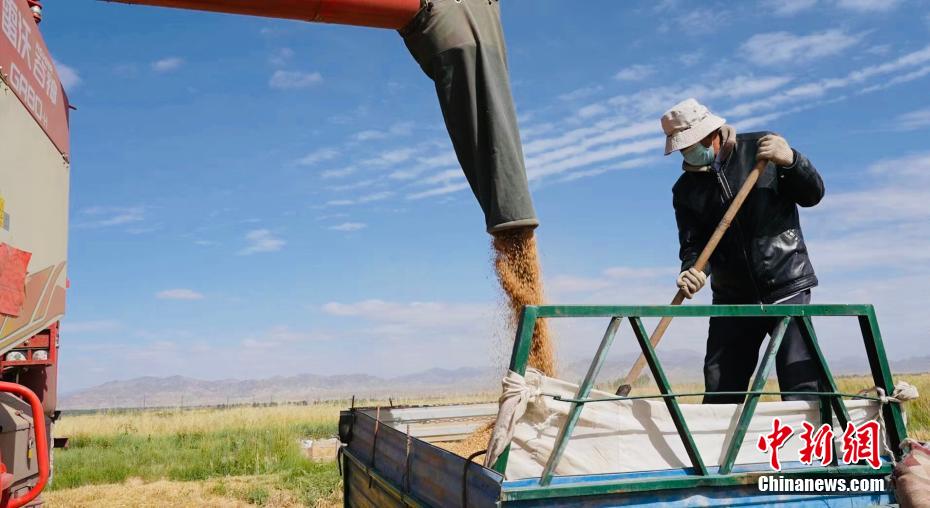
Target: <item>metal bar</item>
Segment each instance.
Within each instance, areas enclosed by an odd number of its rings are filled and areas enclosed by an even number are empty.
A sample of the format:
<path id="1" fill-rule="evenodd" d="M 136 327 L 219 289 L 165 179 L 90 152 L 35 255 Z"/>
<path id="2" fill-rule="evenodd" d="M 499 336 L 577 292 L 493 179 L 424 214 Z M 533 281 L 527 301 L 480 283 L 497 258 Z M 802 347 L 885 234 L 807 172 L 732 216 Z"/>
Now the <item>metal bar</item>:
<path id="1" fill-rule="evenodd" d="M 798 317 L 800 331 L 804 339 L 815 353 L 822 370 L 823 381 L 830 392 L 834 392 L 838 391 L 833 375 L 820 348 L 812 322 L 809 316 Z M 845 429 L 847 424 L 850 420 L 849 414 L 841 398 L 837 397 L 831 397 L 831 403 L 833 407 L 833 411 L 836 415 L 841 428 Z M 832 419 L 828 422 L 822 422 L 832 424 Z"/>
<path id="2" fill-rule="evenodd" d="M 759 476 L 770 475 L 772 471 L 750 472 L 727 474 L 714 474 L 707 476 L 686 476 L 651 478 L 611 479 L 602 482 L 580 483 L 561 483 L 543 487 L 533 486 L 508 489 L 505 482 L 500 496 L 505 507 L 511 501 L 528 501 L 533 500 L 632 493 L 636 492 L 699 488 L 704 487 L 731 487 L 757 484 Z M 892 464 L 884 463 L 880 469 L 873 469 L 869 466 L 813 467 L 779 471 L 778 476 L 787 478 L 878 478 L 886 476 L 892 472 Z"/>
<path id="3" fill-rule="evenodd" d="M 104 0 L 114 2 L 227 13 L 318 22 L 400 29 L 411 20 L 420 8 L 420 0 Z"/>
<path id="4" fill-rule="evenodd" d="M 519 323 L 511 357 L 509 369 L 521 375 L 525 375 L 530 352 L 532 344 L 532 339 L 537 319 L 539 306 L 525 306 L 521 314 L 521 319 Z M 509 443 L 493 465 L 493 469 L 502 475 L 505 475 L 510 449 Z"/>
<path id="5" fill-rule="evenodd" d="M 634 396 L 617 396 L 594 399 L 577 399 L 542 393 L 542 395 L 552 397 L 557 401 L 583 404 L 587 403 L 608 402 L 613 401 L 649 399 L 671 397 L 680 397 L 703 396 L 707 395 L 711 393 L 715 395 L 747 395 L 751 393 L 761 395 L 812 395 L 831 396 L 875 401 L 882 402 L 878 396 L 836 392 L 781 391 L 762 391 L 758 392 L 746 391 L 722 391 L 718 392 L 692 392 L 680 393 L 658 394 Z"/>
<path id="6" fill-rule="evenodd" d="M 759 394 L 763 389 L 776 356 L 791 319 L 790 317 L 784 317 L 777 324 L 767 347 L 766 352 L 754 378 L 752 389 L 752 393 L 748 394 L 742 406 L 736 427 L 723 461 L 719 469 L 719 474 L 729 474 L 734 464 L 758 402 Z"/>
<path id="7" fill-rule="evenodd" d="M 521 375 L 525 375 L 532 344 L 532 339 L 537 320 L 539 307 L 531 306 L 525 306 L 521 314 L 521 319 L 519 324 L 511 358 L 510 369 L 511 370 Z"/>
<path id="8" fill-rule="evenodd" d="M 763 317 L 806 316 L 865 316 L 872 311 L 872 306 L 863 304 L 829 304 L 818 305 L 703 305 L 671 306 L 667 305 L 655 306 L 607 306 L 565 305 L 529 306 L 537 309 L 537 316 L 541 318 L 635 316 L 640 317 L 707 317 L 730 316 Z"/>
<path id="9" fill-rule="evenodd" d="M 894 385 L 874 310 L 870 310 L 868 314 L 858 318 L 875 386 L 883 389 L 888 396 L 893 393 Z M 894 454 L 896 459 L 900 460 L 902 455 L 900 445 L 907 437 L 907 432 L 899 404 L 883 404 L 881 409 L 883 414 L 889 446 Z"/>
<path id="10" fill-rule="evenodd" d="M 671 395 L 671 387 L 658 359 L 653 346 L 640 318 L 630 316 L 629 320 L 646 362 L 649 367 L 661 393 L 665 395 Z M 708 475 L 707 469 L 700 455 L 695 442 L 682 414 L 676 397 L 664 397 L 665 403 L 694 468 L 702 476 Z"/>
<path id="11" fill-rule="evenodd" d="M 566 422 L 560 430 L 552 451 L 542 473 L 539 484 L 544 487 L 551 482 L 552 476 L 563 454 L 583 408 L 583 404 L 572 404 L 567 417 Z M 589 395 L 598 374 L 606 358 L 607 354 L 619 328 L 622 318 L 614 316 L 611 319 L 584 379 L 579 388 L 576 398 L 585 398 Z"/>
<path id="12" fill-rule="evenodd" d="M 827 396 L 821 396 L 818 403 L 819 407 L 820 418 L 821 424 L 829 424 L 832 428 L 833 422 L 833 414 L 832 407 L 831 398 Z"/>

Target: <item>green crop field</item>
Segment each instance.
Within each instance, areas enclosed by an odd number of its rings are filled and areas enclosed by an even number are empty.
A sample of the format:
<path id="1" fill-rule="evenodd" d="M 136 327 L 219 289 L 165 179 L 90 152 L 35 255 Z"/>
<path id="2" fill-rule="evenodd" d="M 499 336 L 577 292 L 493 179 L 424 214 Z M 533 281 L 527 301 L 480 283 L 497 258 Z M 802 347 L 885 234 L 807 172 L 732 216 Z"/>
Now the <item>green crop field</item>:
<path id="1" fill-rule="evenodd" d="M 54 480 L 45 497 L 51 507 L 237 506 L 341 506 L 340 478 L 335 463 L 315 463 L 304 458 L 298 444 L 300 439 L 335 436 L 339 410 L 348 406 L 348 400 L 303 406 L 239 407 L 219 409 L 149 410 L 109 412 L 64 416 L 56 427 L 56 435 L 71 437 L 69 450 L 56 450 Z M 930 440 L 930 374 L 895 376 L 917 386 L 924 397 L 907 405 L 909 435 L 921 440 Z M 838 377 L 841 392 L 855 392 L 871 386 L 869 377 Z M 461 400 L 433 400 L 399 401 L 394 403 L 427 403 L 431 404 L 493 400 L 493 394 Z M 700 386 L 676 385 L 678 392 L 699 391 Z M 365 401 L 363 405 L 373 405 L 377 402 Z"/>

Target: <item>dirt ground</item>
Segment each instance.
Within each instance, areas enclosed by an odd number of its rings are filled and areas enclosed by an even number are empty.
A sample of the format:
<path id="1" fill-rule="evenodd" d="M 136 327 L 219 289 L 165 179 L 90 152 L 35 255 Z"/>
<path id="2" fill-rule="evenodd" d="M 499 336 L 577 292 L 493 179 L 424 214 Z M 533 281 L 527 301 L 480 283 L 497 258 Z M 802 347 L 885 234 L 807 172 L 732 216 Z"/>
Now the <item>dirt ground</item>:
<path id="1" fill-rule="evenodd" d="M 168 506 L 192 506 L 208 508 L 238 508 L 260 506 L 280 508 L 294 508 L 303 506 L 300 501 L 289 492 L 274 488 L 274 479 L 264 476 L 241 476 L 215 479 L 201 482 L 187 482 L 162 480 L 146 483 L 139 479 L 132 479 L 122 484 L 95 485 L 44 493 L 43 497 L 50 508 L 161 508 Z M 342 506 L 342 500 L 334 497 L 317 503 L 316 508 L 333 508 Z"/>

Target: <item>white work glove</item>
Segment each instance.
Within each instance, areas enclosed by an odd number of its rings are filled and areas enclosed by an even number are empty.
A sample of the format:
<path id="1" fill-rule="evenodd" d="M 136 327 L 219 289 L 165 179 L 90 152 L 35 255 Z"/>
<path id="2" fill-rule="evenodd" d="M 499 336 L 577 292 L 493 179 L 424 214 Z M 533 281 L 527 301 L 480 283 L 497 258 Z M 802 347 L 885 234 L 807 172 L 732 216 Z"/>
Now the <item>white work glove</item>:
<path id="1" fill-rule="evenodd" d="M 757 159 L 762 160 L 769 160 L 779 166 L 790 166 L 794 161 L 794 154 L 791 148 L 787 142 L 783 137 L 773 134 L 769 134 L 760 138 L 757 154 Z"/>
<path id="2" fill-rule="evenodd" d="M 686 298 L 691 299 L 704 285 L 706 281 L 706 275 L 704 272 L 692 267 L 685 271 L 681 272 L 676 281 L 678 287 L 684 294 Z"/>

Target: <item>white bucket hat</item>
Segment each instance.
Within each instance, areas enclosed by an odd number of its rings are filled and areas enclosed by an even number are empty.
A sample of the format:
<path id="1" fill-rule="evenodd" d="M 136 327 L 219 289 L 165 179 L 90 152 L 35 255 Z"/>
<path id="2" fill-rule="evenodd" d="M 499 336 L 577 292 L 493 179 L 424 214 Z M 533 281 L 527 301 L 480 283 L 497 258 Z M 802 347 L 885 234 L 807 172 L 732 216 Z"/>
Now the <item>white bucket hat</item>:
<path id="1" fill-rule="evenodd" d="M 711 113 L 708 109 L 693 98 L 689 98 L 673 106 L 661 116 L 661 123 L 663 130 L 667 137 L 665 151 L 665 155 L 693 145 L 725 124 L 725 119 Z"/>

